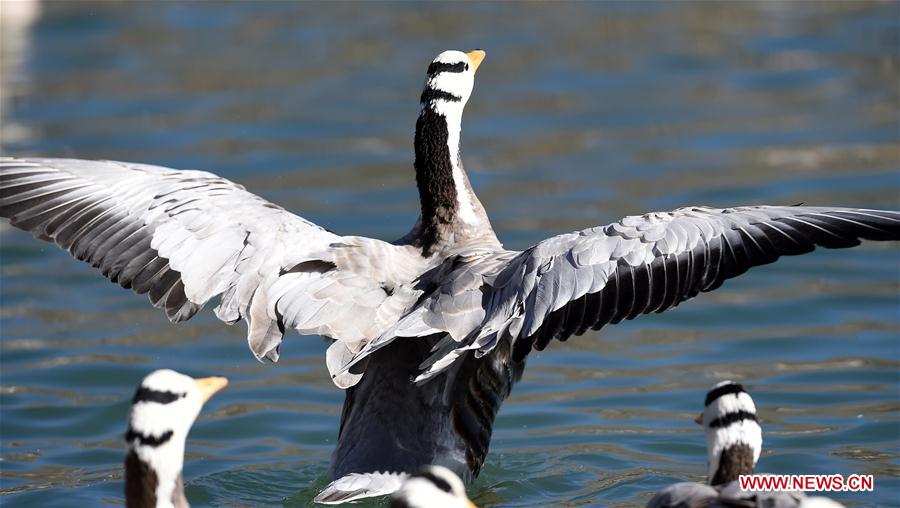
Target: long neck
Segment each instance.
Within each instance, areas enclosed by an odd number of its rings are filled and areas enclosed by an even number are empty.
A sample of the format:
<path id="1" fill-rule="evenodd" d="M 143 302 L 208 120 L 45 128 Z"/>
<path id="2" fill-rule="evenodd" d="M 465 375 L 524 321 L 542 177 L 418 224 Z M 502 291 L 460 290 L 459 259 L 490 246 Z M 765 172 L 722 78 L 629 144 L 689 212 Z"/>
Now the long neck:
<path id="1" fill-rule="evenodd" d="M 749 475 L 753 473 L 754 463 L 754 452 L 750 445 L 744 443 L 740 443 L 728 447 L 722 450 L 715 473 L 710 478 L 709 485 L 719 485 L 731 482 L 737 480 L 740 475 Z"/>
<path id="2" fill-rule="evenodd" d="M 708 477 L 710 485 L 717 485 L 735 480 L 738 476 L 751 474 L 762 449 L 762 430 L 758 422 L 753 402 L 747 394 L 742 391 L 740 393 L 724 395 L 704 408 L 704 422 L 706 426 Z"/>
<path id="3" fill-rule="evenodd" d="M 146 463 L 140 460 L 133 450 L 127 454 L 125 464 L 125 488 L 126 506 L 129 508 L 148 508 L 155 507 L 157 503 L 156 491 L 158 484 L 158 479 L 154 470 Z"/>
<path id="4" fill-rule="evenodd" d="M 127 508 L 154 508 L 158 506 L 174 506 L 178 508 L 185 508 L 189 506 L 185 497 L 180 463 L 175 467 L 164 467 L 161 475 L 158 471 L 160 468 L 157 460 L 146 460 L 134 449 L 130 449 L 125 459 L 125 495 Z M 158 503 L 159 500 L 167 500 L 162 503 Z"/>
<path id="5" fill-rule="evenodd" d="M 495 238 L 483 207 L 472 190 L 461 163 L 459 146 L 462 111 L 462 104 L 451 99 L 427 97 L 423 93 L 423 107 L 416 124 L 415 147 L 415 160 L 416 178 L 421 204 L 421 220 L 418 240 L 427 256 L 439 245 L 484 236 Z"/>

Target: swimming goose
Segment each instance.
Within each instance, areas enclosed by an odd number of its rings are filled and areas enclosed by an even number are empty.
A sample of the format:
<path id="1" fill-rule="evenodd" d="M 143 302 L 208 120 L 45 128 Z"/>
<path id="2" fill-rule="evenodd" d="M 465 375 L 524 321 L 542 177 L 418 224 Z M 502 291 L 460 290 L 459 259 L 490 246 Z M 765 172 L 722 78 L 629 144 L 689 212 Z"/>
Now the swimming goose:
<path id="1" fill-rule="evenodd" d="M 708 479 L 710 485 L 721 485 L 737 480 L 740 474 L 752 474 L 762 449 L 762 430 L 758 422 L 756 408 L 753 400 L 741 384 L 727 380 L 716 384 L 706 393 L 703 413 L 695 420 L 706 428 Z"/>
<path id="2" fill-rule="evenodd" d="M 752 475 L 762 449 L 762 430 L 759 424 L 754 402 L 741 384 L 731 381 L 723 381 L 713 386 L 706 394 L 703 412 L 695 421 L 705 427 L 707 447 L 708 484 L 685 482 L 674 484 L 657 493 L 647 504 L 647 508 L 685 508 L 705 506 L 733 506 L 783 508 L 795 508 L 808 498 L 801 492 L 784 492 L 742 491 L 738 481 L 739 475 Z"/>
<path id="3" fill-rule="evenodd" d="M 485 52 L 443 51 L 429 65 L 416 126 L 414 167 L 422 212 L 409 233 L 394 242 L 333 233 L 251 193 L 235 183 L 204 171 L 182 171 L 144 164 L 61 159 L 6 158 L 0 161 L 0 216 L 98 268 L 105 277 L 148 298 L 174 322 L 186 321 L 217 296 L 216 314 L 224 323 L 247 322 L 249 348 L 259 360 L 277 361 L 285 329 L 333 338 L 324 360 L 335 384 L 347 391 L 330 472 L 333 478 L 372 472 L 412 472 L 427 464 L 444 465 L 468 482 L 478 474 L 487 454 L 495 415 L 523 371 L 530 350 L 543 350 L 548 344 L 644 314 L 667 310 L 756 266 L 775 261 L 779 256 L 807 253 L 817 247 L 851 247 L 863 240 L 900 239 L 900 212 L 828 207 L 754 206 L 719 209 L 697 206 L 627 217 L 611 224 L 551 237 L 521 252 L 503 248 L 468 180 L 460 156 L 461 118 Z"/>
<path id="4" fill-rule="evenodd" d="M 706 433 L 707 449 L 708 483 L 683 482 L 672 485 L 657 493 L 648 504 L 648 508 L 701 506 L 711 503 L 719 497 L 719 489 L 714 487 L 736 481 L 742 475 L 750 475 L 761 453 L 762 435 L 753 400 L 740 384 L 723 380 L 706 393 L 703 412 L 695 421 L 703 425 Z"/>
<path id="5" fill-rule="evenodd" d="M 400 488 L 391 496 L 390 508 L 476 508 L 473 502 L 466 497 L 465 486 L 458 476 L 445 467 L 431 465 L 423 468 L 405 480 Z"/>
<path id="6" fill-rule="evenodd" d="M 227 379 L 220 377 L 195 379 L 171 370 L 165 369 L 155 371 L 144 378 L 133 397 L 128 427 L 125 436 L 127 451 L 125 462 L 125 491 L 126 505 L 130 508 L 175 507 L 185 507 L 189 506 L 184 494 L 182 472 L 186 437 L 204 403 L 214 394 L 228 384 Z"/>

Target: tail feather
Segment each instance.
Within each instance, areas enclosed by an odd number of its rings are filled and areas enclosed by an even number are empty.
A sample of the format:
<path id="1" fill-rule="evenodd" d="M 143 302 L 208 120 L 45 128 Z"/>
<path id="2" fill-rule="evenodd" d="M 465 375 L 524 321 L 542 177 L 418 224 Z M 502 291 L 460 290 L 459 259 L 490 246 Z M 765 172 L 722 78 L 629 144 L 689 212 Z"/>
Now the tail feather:
<path id="1" fill-rule="evenodd" d="M 404 481 L 409 475 L 405 473 L 385 472 L 377 472 L 373 473 L 353 473 L 342 477 L 332 482 L 320 493 L 315 497 L 314 502 L 322 504 L 339 504 L 366 498 L 388 495 L 398 490 Z"/>

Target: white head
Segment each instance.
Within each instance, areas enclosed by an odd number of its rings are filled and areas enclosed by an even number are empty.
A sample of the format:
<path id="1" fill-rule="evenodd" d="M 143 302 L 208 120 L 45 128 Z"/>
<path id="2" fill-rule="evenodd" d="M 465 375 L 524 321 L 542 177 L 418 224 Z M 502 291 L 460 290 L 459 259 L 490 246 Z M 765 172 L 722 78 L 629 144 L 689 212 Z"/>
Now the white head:
<path id="1" fill-rule="evenodd" d="M 417 473 L 409 477 L 403 484 L 400 489 L 393 494 L 390 507 L 395 508 L 474 508 L 475 506 L 466 496 L 465 487 L 461 479 L 446 467 L 431 465 L 423 468 Z"/>
<path id="2" fill-rule="evenodd" d="M 171 499 L 182 470 L 186 438 L 204 403 L 216 392 L 227 385 L 227 379 L 219 377 L 195 379 L 171 370 L 166 369 L 155 371 L 144 378 L 134 395 L 125 438 L 129 455 L 133 454 L 156 475 L 156 499 Z M 134 471 L 126 471 L 126 497 L 135 494 L 130 490 L 133 485 L 128 477 Z"/>
<path id="3" fill-rule="evenodd" d="M 452 117 L 461 117 L 462 110 L 471 95 L 473 89 L 475 72 L 485 56 L 485 52 L 481 50 L 475 50 L 465 53 L 455 50 L 450 50 L 440 53 L 429 65 L 425 86 L 420 101 L 423 107 L 428 107 L 450 119 Z"/>
<path id="4" fill-rule="evenodd" d="M 713 386 L 706 396 L 704 412 L 696 421 L 703 424 L 706 432 L 708 460 L 708 476 L 711 484 L 719 468 L 722 453 L 740 448 L 738 445 L 744 445 L 750 449 L 752 454 L 752 462 L 751 471 L 745 471 L 741 474 L 750 474 L 759 458 L 762 446 L 762 432 L 757 420 L 756 410 L 753 400 L 740 384 L 730 381 L 723 381 Z"/>

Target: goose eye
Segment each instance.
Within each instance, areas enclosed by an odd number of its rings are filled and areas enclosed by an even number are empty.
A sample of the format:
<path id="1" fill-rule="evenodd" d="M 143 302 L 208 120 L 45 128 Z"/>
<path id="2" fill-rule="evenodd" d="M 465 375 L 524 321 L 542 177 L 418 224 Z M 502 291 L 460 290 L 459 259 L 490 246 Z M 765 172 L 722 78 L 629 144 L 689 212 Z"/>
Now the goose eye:
<path id="1" fill-rule="evenodd" d="M 465 71 L 468 71 L 469 69 L 469 65 L 467 62 L 465 65 Z"/>

